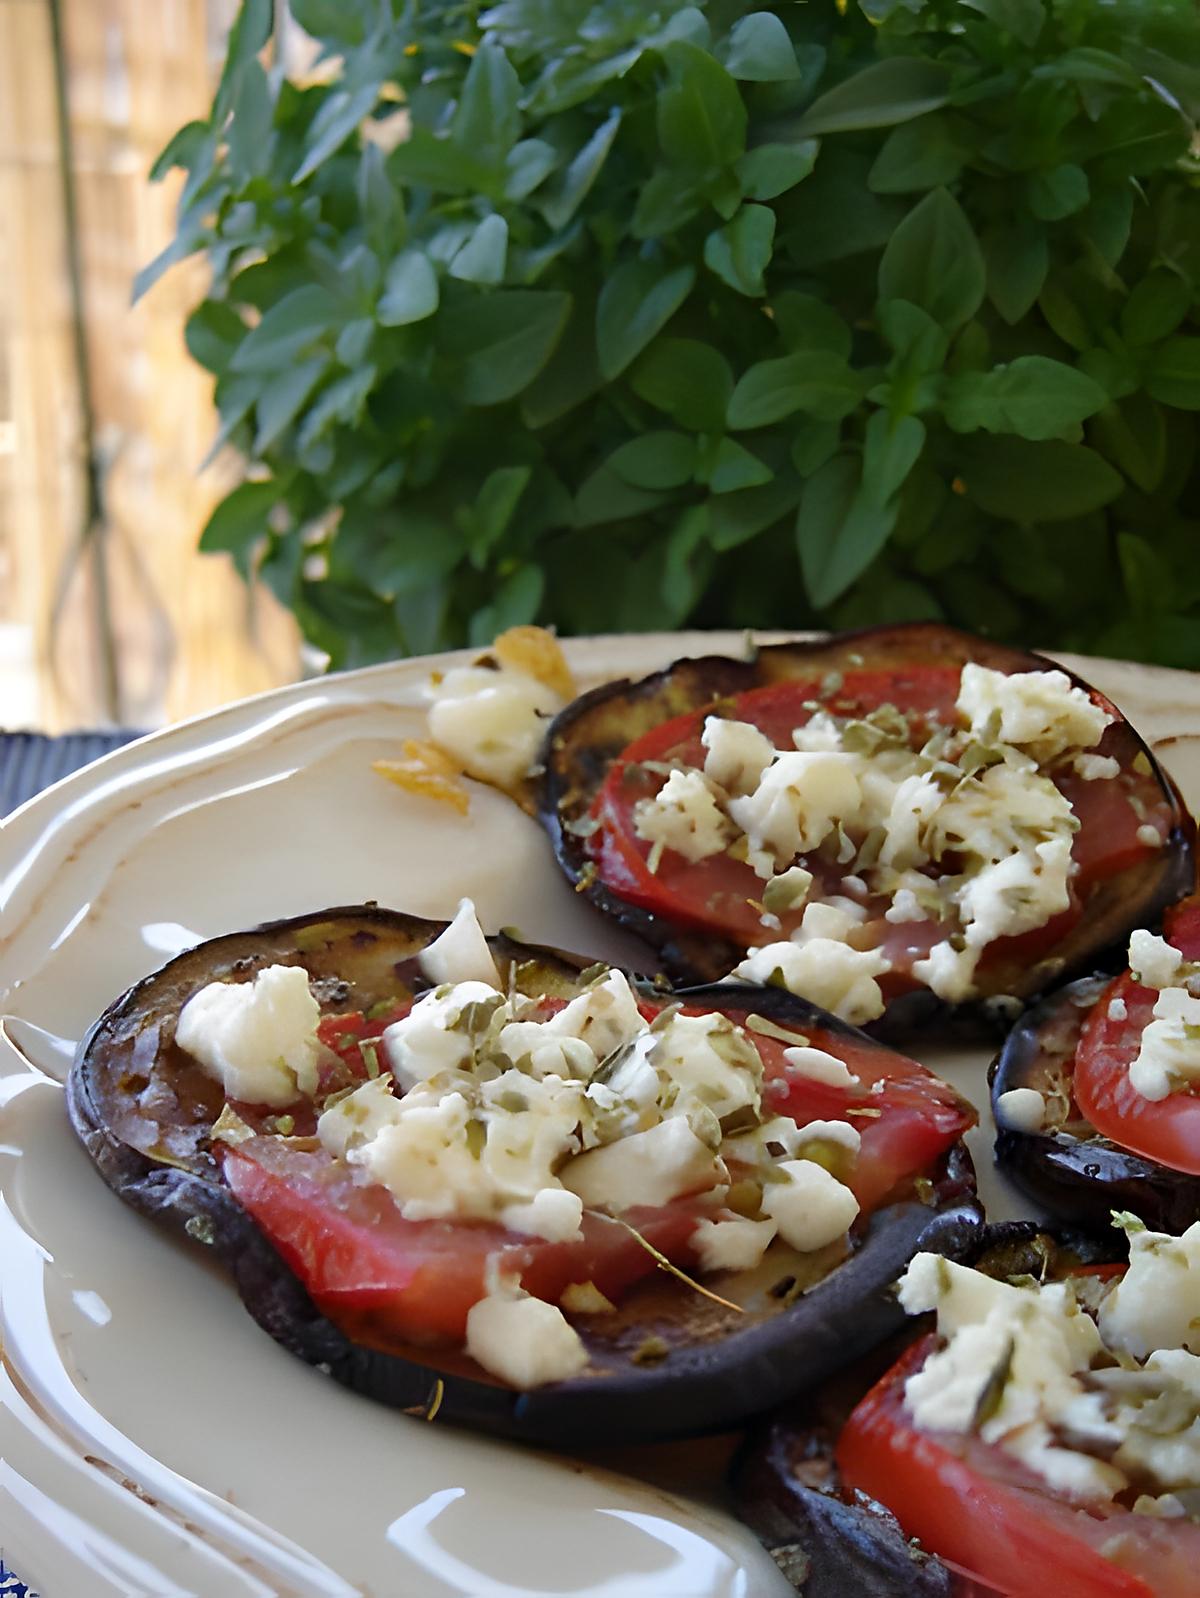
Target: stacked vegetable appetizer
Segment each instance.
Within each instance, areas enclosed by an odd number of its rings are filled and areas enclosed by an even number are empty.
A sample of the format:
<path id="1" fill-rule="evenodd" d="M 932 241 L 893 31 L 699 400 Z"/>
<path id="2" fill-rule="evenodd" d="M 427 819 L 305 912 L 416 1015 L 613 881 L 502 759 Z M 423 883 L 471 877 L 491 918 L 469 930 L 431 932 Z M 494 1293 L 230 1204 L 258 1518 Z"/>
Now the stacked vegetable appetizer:
<path id="1" fill-rule="evenodd" d="M 431 681 L 430 736 L 379 769 L 424 801 L 469 808 L 472 779 L 500 787 L 546 824 L 560 865 L 583 897 L 644 939 L 646 977 L 484 933 L 468 900 L 449 924 L 355 906 L 217 939 L 181 956 L 112 1005 L 80 1046 L 68 1092 L 73 1123 L 110 1186 L 223 1258 L 252 1314 L 281 1343 L 353 1387 L 409 1411 L 541 1442 L 647 1439 L 724 1428 L 806 1392 L 810 1397 L 750 1441 L 738 1473 L 748 1514 L 807 1596 L 1033 1594 L 1053 1548 L 1067 1549 L 1077 1593 L 1176 1598 L 1200 1541 L 1191 1513 L 1200 1501 L 1200 1121 L 1200 899 L 1193 900 L 1192 825 L 1170 780 L 1115 705 L 1050 662 L 924 624 L 693 661 L 577 696 L 556 642 L 529 628 Z M 975 1115 L 950 1087 L 880 1039 L 954 1037 L 964 1028 L 1011 1028 L 992 1080 L 998 1158 L 1016 1181 L 1075 1230 L 1071 1238 L 984 1228 L 963 1139 Z M 904 1318 L 937 1311 L 938 1323 L 911 1340 Z M 878 1348 L 907 1344 L 877 1386 Z"/>

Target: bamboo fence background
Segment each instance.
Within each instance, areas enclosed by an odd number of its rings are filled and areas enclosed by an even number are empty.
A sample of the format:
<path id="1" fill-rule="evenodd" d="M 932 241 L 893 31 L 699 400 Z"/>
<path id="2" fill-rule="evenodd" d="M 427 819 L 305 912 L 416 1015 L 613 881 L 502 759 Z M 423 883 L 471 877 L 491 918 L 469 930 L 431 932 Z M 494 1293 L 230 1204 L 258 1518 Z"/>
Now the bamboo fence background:
<path id="1" fill-rule="evenodd" d="M 207 109 L 236 0 L 62 0 L 93 408 L 103 450 L 110 547 L 108 594 L 98 585 L 96 563 L 76 556 L 84 505 L 80 440 L 81 408 L 73 341 L 48 0 L 0 0 L 0 726 L 59 729 L 116 719 L 146 727 L 296 678 L 301 663 L 294 624 L 264 589 L 248 593 L 223 557 L 201 557 L 194 546 L 209 509 L 237 468 L 223 459 L 199 478 L 195 472 L 216 430 L 210 379 L 186 356 L 183 321 L 203 290 L 203 267 L 194 261 L 168 274 L 135 309 L 129 306 L 132 277 L 169 239 L 180 175 L 153 187 L 145 178 L 154 156 L 178 126 Z M 106 689 L 101 613 L 106 607 L 120 670 L 119 702 Z"/>

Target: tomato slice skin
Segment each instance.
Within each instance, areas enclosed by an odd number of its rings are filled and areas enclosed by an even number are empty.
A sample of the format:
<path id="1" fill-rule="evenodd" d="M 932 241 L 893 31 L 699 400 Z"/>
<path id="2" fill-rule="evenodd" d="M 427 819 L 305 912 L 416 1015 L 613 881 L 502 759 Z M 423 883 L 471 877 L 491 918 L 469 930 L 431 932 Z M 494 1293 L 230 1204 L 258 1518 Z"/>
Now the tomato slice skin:
<path id="1" fill-rule="evenodd" d="M 700 737 L 707 709 L 689 712 L 653 728 L 629 745 L 611 766 L 591 812 L 600 825 L 586 845 L 602 882 L 629 903 L 690 928 L 712 931 L 746 946 L 789 935 L 799 923 L 801 911 L 782 915 L 782 931 L 767 934 L 760 919 L 762 883 L 750 866 L 720 854 L 694 863 L 666 850 L 653 874 L 648 868 L 649 844 L 637 837 L 632 813 L 638 800 L 655 794 L 663 778 L 643 770 L 644 762 L 678 758 L 702 767 L 704 752 Z M 1082 915 L 1082 900 L 1092 886 L 1151 856 L 1154 850 L 1137 836 L 1145 818 L 1166 838 L 1172 821 L 1156 779 L 1125 772 L 1120 778 L 1085 781 L 1068 772 L 1054 779 L 1081 819 L 1071 850 L 1078 869 L 1072 906 L 1041 927 L 1014 938 L 997 939 L 984 953 L 982 967 L 1012 959 L 1034 961 L 1071 931 Z M 929 730 L 954 723 L 959 680 L 958 668 L 926 666 L 895 672 L 849 672 L 833 694 L 818 680 L 777 683 L 738 695 L 724 712 L 759 726 L 780 747 L 790 747 L 792 730 L 810 720 L 815 703 L 841 715 L 862 716 L 889 701 L 919 715 Z M 938 922 L 912 922 L 895 929 L 881 920 L 885 901 L 877 904 L 878 934 L 894 969 L 880 981 L 887 999 L 915 985 L 910 966 L 945 934 Z M 818 879 L 818 892 L 837 893 L 840 871 L 817 856 L 806 861 Z M 1140 814 L 1129 801 L 1134 790 L 1142 804 Z"/>
<path id="2" fill-rule="evenodd" d="M 657 1268 L 654 1259 L 624 1228 L 598 1217 L 585 1216 L 579 1243 L 549 1243 L 485 1223 L 406 1220 L 384 1187 L 356 1184 L 351 1173 L 323 1151 L 298 1150 L 262 1136 L 227 1150 L 223 1169 L 231 1190 L 306 1286 L 318 1308 L 351 1337 L 377 1347 L 464 1341 L 468 1311 L 486 1292 L 487 1259 L 499 1251 L 503 1269 L 517 1275 L 529 1292 L 555 1303 L 569 1283 L 591 1281 L 613 1299 Z M 654 1210 L 630 1210 L 627 1218 L 654 1246 L 675 1259 L 685 1258 L 698 1215 L 686 1201 Z"/>
<path id="3" fill-rule="evenodd" d="M 1158 990 L 1139 984 L 1128 970 L 1106 987 L 1084 1023 L 1073 1067 L 1073 1092 L 1078 1108 L 1096 1130 L 1125 1148 L 1178 1171 L 1200 1176 L 1200 1097 L 1185 1089 L 1157 1102 L 1146 1098 L 1130 1083 L 1129 1068 L 1140 1050 L 1142 1033 L 1151 1020 Z M 1167 917 L 1163 935 L 1189 959 L 1200 957 L 1200 899 L 1190 899 L 1173 908 Z M 1126 1015 L 1118 1021 L 1110 1015 L 1112 1000 L 1124 1001 Z"/>
<path id="4" fill-rule="evenodd" d="M 908 1536 L 1007 1598 L 1095 1598 L 1194 1598 L 1200 1554 L 1200 1526 L 1139 1515 L 1114 1504 L 1081 1509 L 1051 1495 L 1045 1484 L 995 1447 L 983 1444 L 978 1438 L 918 1431 L 903 1408 L 904 1380 L 922 1365 L 937 1343 L 932 1334 L 913 1345 L 857 1406 L 838 1441 L 836 1459 L 844 1484 L 888 1505 Z"/>

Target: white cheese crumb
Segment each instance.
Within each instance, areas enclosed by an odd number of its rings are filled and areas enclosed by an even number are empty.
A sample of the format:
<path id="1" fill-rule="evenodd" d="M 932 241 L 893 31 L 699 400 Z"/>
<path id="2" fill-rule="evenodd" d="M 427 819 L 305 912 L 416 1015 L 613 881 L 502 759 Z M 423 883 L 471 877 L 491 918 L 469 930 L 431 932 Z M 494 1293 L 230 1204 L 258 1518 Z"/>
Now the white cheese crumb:
<path id="1" fill-rule="evenodd" d="M 605 978 L 574 999 L 544 1024 L 546 1031 L 552 1035 L 579 1038 L 589 1046 L 598 1060 L 602 1060 L 646 1031 L 647 1023 L 640 1013 L 637 998 L 622 971 L 611 970 Z"/>
<path id="2" fill-rule="evenodd" d="M 861 1132 L 846 1120 L 831 1120 L 819 1119 L 808 1122 L 799 1129 L 799 1141 L 800 1147 L 813 1142 L 823 1142 L 837 1145 L 855 1155 L 859 1153 L 861 1146 Z"/>
<path id="3" fill-rule="evenodd" d="M 1114 779 L 1120 774 L 1120 764 L 1115 758 L 1087 753 L 1080 753 L 1073 762 L 1073 769 L 1082 779 L 1088 781 Z"/>
<path id="4" fill-rule="evenodd" d="M 351 1152 L 375 1138 L 385 1126 L 393 1124 L 400 1112 L 400 1101 L 392 1093 L 392 1076 L 384 1074 L 366 1082 L 322 1113 L 317 1122 L 317 1135 L 323 1147 L 336 1156 L 347 1158 Z"/>
<path id="5" fill-rule="evenodd" d="M 501 979 L 477 916 L 474 904 L 469 898 L 462 898 L 453 918 L 442 933 L 422 950 L 418 958 L 422 972 L 432 983 L 439 984 L 478 981 L 500 988 Z"/>
<path id="6" fill-rule="evenodd" d="M 1132 1086 L 1144 1097 L 1154 1102 L 1164 1100 L 1172 1093 L 1200 1080 L 1200 1000 L 1179 987 L 1167 987 L 1160 992 L 1153 1009 L 1153 1018 L 1142 1032 L 1138 1054 L 1130 1065 L 1128 1074 Z"/>
<path id="7" fill-rule="evenodd" d="M 756 727 L 749 723 L 710 716 L 705 720 L 701 741 L 706 751 L 703 774 L 731 795 L 745 795 L 757 787 L 763 773 L 775 758 L 775 750 L 770 740 Z"/>
<path id="8" fill-rule="evenodd" d="M 577 1376 L 588 1364 L 588 1355 L 580 1337 L 557 1307 L 532 1296 L 489 1295 L 476 1303 L 468 1313 L 466 1350 L 483 1368 L 515 1388 L 525 1390 Z"/>
<path id="9" fill-rule="evenodd" d="M 778 1230 L 773 1220 L 756 1221 L 740 1217 L 716 1221 L 701 1219 L 692 1235 L 692 1242 L 696 1253 L 701 1272 L 750 1270 L 758 1265 Z"/>
<path id="10" fill-rule="evenodd" d="M 228 1098 L 280 1108 L 316 1091 L 320 1046 L 316 1032 L 321 1010 L 310 989 L 307 972 L 300 966 L 271 965 L 257 972 L 251 982 L 211 982 L 186 1001 L 176 1023 L 175 1042 L 197 1060 L 206 1074 L 221 1082 Z"/>
<path id="11" fill-rule="evenodd" d="M 657 1042 L 651 1057 L 656 1068 L 722 1119 L 748 1106 L 757 1114 L 760 1108 L 763 1071 L 761 1056 L 745 1035 L 723 1015 L 712 1013 L 695 1016 L 676 1014 L 657 1035 Z"/>
<path id="12" fill-rule="evenodd" d="M 766 770 L 753 794 L 730 800 L 728 810 L 734 822 L 748 835 L 751 849 L 767 851 L 780 869 L 791 864 L 797 855 L 815 849 L 838 823 L 853 824 L 862 800 L 853 756 L 841 751 L 784 753 Z"/>
<path id="13" fill-rule="evenodd" d="M 525 778 L 537 758 L 547 722 L 563 705 L 562 697 L 541 682 L 520 672 L 467 666 L 454 668 L 429 690 L 433 698 L 428 717 L 430 732 L 436 743 L 455 757 L 472 777 L 511 789 Z"/>
<path id="14" fill-rule="evenodd" d="M 1041 762 L 1070 748 L 1085 749 L 1097 744 L 1114 718 L 1062 672 L 1057 670 L 1007 674 L 969 662 L 962 669 L 956 708 L 969 720 L 972 732 L 976 737 L 998 739 L 1008 744 L 1027 749 Z"/>
<path id="15" fill-rule="evenodd" d="M 775 1168 L 776 1175 L 784 1178 L 765 1183 L 762 1204 L 763 1212 L 776 1221 L 782 1239 L 802 1253 L 821 1249 L 846 1233 L 859 1211 L 858 1202 L 852 1191 L 821 1166 L 810 1160 L 797 1159 L 779 1162 Z"/>
<path id="16" fill-rule="evenodd" d="M 397 1081 L 405 1088 L 449 1070 L 462 1069 L 470 1064 L 474 1052 L 474 1038 L 462 1023 L 463 1011 L 476 1004 L 498 1009 L 505 1006 L 505 1001 L 490 983 L 470 981 L 459 983 L 448 991 L 440 988 L 423 995 L 406 1015 L 389 1025 L 382 1034 L 383 1047 Z"/>
<path id="17" fill-rule="evenodd" d="M 1148 822 L 1139 826 L 1135 835 L 1139 843 L 1148 848 L 1160 848 L 1164 841 L 1161 830 Z"/>
<path id="18" fill-rule="evenodd" d="M 732 837 L 732 829 L 704 775 L 696 770 L 672 771 L 655 797 L 641 800 L 634 806 L 634 831 L 642 840 L 668 848 L 693 863 L 723 851 Z"/>
<path id="19" fill-rule="evenodd" d="M 1030 1134 L 1038 1132 L 1045 1126 L 1046 1104 L 1044 1096 L 1035 1089 L 1024 1087 L 1008 1090 L 997 1097 L 995 1108 L 997 1123 L 1006 1129 Z"/>
<path id="20" fill-rule="evenodd" d="M 1137 980 L 1146 986 L 1158 989 L 1167 988 L 1175 982 L 1184 960 L 1182 953 L 1161 937 L 1139 928 L 1131 934 L 1128 951 L 1130 968 Z"/>
<path id="21" fill-rule="evenodd" d="M 1131 1232 L 1129 1268 L 1102 1303 L 1099 1324 L 1106 1345 L 1143 1360 L 1152 1350 L 1181 1349 L 1200 1355 L 1200 1222 L 1194 1223 L 1179 1238 L 1145 1229 Z"/>
<path id="22" fill-rule="evenodd" d="M 563 1185 L 581 1198 L 585 1206 L 620 1211 L 637 1205 L 660 1206 L 686 1194 L 710 1189 L 727 1176 L 722 1162 L 698 1136 L 684 1116 L 672 1116 L 655 1126 L 576 1156 L 559 1172 Z"/>
<path id="23" fill-rule="evenodd" d="M 1109 1018 L 1117 1022 L 1125 1021 L 1128 1017 L 1128 1009 L 1125 999 L 1119 996 L 1110 1001 L 1108 1012 Z"/>
<path id="24" fill-rule="evenodd" d="M 730 976 L 765 986 L 778 975 L 788 991 L 806 998 L 853 1024 L 861 1024 L 883 1014 L 884 998 L 876 978 L 890 970 L 890 962 L 877 950 L 859 951 L 835 939 L 815 937 L 803 942 L 778 942 L 751 949 Z"/>
<path id="25" fill-rule="evenodd" d="M 852 1075 L 844 1061 L 823 1050 L 808 1046 L 784 1048 L 783 1058 L 796 1074 L 835 1087 L 850 1089 L 859 1085 L 859 1078 Z"/>

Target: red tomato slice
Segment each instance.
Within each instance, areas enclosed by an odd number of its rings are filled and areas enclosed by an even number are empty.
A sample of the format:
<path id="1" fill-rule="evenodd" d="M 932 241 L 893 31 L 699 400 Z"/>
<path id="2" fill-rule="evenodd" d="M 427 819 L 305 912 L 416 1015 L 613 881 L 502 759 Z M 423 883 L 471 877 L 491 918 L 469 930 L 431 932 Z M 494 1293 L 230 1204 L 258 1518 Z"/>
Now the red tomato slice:
<path id="1" fill-rule="evenodd" d="M 305 1151 L 262 1136 L 225 1151 L 224 1171 L 231 1190 L 304 1283 L 318 1308 L 355 1340 L 384 1348 L 407 1342 L 426 1344 L 464 1341 L 468 1311 L 485 1293 L 487 1258 L 499 1251 L 504 1269 L 517 1275 L 530 1293 L 555 1303 L 570 1283 L 592 1281 L 614 1301 L 633 1284 L 656 1269 L 655 1261 L 620 1224 L 585 1215 L 580 1242 L 555 1243 L 524 1237 L 487 1223 L 404 1220 L 390 1194 L 382 1186 L 356 1184 L 350 1170 L 323 1151 Z M 676 1260 L 685 1259 L 697 1216 L 686 1200 L 657 1210 L 632 1209 L 626 1217 L 654 1246 Z"/>
<path id="2" fill-rule="evenodd" d="M 1128 970 L 1107 987 L 1085 1021 L 1074 1063 L 1073 1092 L 1079 1110 L 1097 1131 L 1125 1148 L 1180 1171 L 1200 1176 L 1200 1095 L 1184 1090 L 1158 1102 L 1145 1098 L 1131 1083 L 1128 1070 L 1140 1049 L 1142 1033 L 1151 1020 L 1158 992 L 1139 983 Z M 1165 937 L 1191 960 L 1200 957 L 1200 900 L 1199 896 L 1176 905 L 1166 916 Z M 1113 999 L 1123 999 L 1127 1016 L 1118 1021 L 1109 1012 Z"/>
<path id="3" fill-rule="evenodd" d="M 1047 1485 L 1000 1450 L 973 1437 L 918 1431 L 903 1406 L 904 1380 L 922 1364 L 937 1342 L 931 1336 L 918 1342 L 860 1402 L 842 1433 L 835 1455 L 844 1483 L 887 1505 L 895 1514 L 906 1534 L 1006 1598 L 1043 1598 L 1050 1589 L 1056 1598 L 1193 1598 L 1200 1561 L 1200 1528 L 1188 1522 L 1159 1520 L 1113 1505 L 1082 1509 L 1050 1495 Z"/>
<path id="4" fill-rule="evenodd" d="M 613 764 L 592 809 L 600 825 L 587 844 L 601 880 L 626 901 L 686 926 L 713 931 L 748 946 L 787 935 L 798 925 L 802 911 L 782 915 L 783 932 L 766 933 L 760 920 L 763 883 L 750 866 L 721 854 L 693 863 L 668 849 L 652 874 L 646 866 L 651 846 L 635 833 L 633 814 L 637 801 L 655 795 L 665 778 L 644 765 L 676 759 L 701 767 L 705 755 L 700 739 L 707 707 L 666 721 L 635 740 Z M 1071 850 L 1078 867 L 1073 906 L 1040 928 L 1016 938 L 995 940 L 982 961 L 1036 958 L 1070 931 L 1081 915 L 1081 898 L 1094 883 L 1112 876 L 1153 852 L 1137 835 L 1146 821 L 1167 837 L 1170 812 L 1154 777 L 1128 772 L 1117 778 L 1084 781 L 1069 773 L 1055 779 L 1081 821 Z M 931 666 L 893 673 L 851 671 L 832 695 L 818 681 L 777 683 L 737 696 L 724 712 L 760 727 L 780 747 L 790 747 L 792 730 L 810 720 L 814 703 L 842 716 L 862 716 L 888 702 L 918 714 L 927 730 L 955 722 L 960 675 L 957 669 Z M 880 981 L 886 997 L 914 985 L 910 966 L 944 935 L 944 928 L 932 921 L 891 925 L 882 920 L 885 902 L 877 900 L 862 938 L 863 946 L 882 945 L 894 969 Z M 838 892 L 842 870 L 815 854 L 805 861 L 819 883 L 812 896 Z"/>

